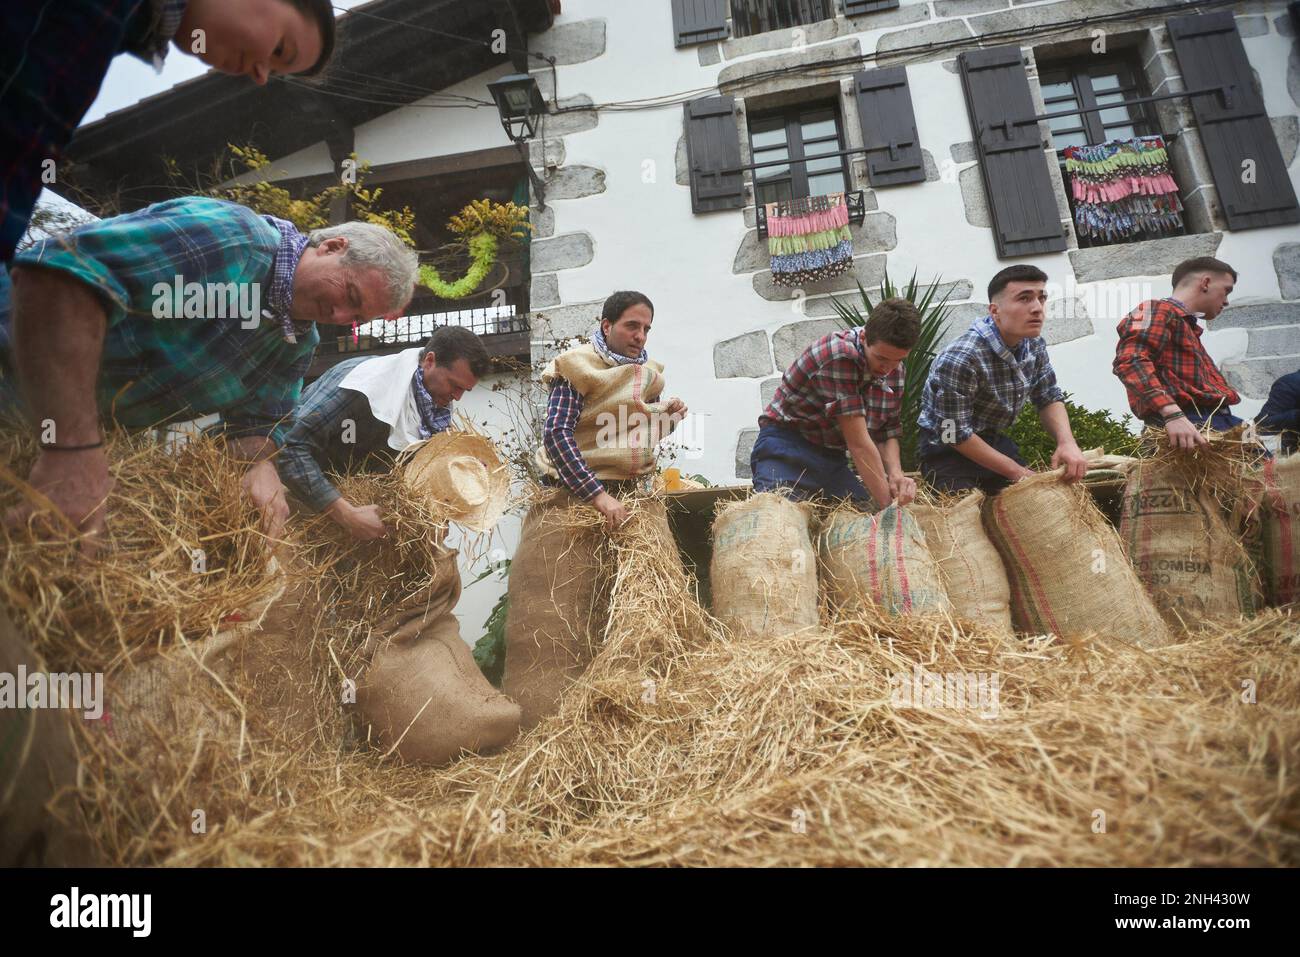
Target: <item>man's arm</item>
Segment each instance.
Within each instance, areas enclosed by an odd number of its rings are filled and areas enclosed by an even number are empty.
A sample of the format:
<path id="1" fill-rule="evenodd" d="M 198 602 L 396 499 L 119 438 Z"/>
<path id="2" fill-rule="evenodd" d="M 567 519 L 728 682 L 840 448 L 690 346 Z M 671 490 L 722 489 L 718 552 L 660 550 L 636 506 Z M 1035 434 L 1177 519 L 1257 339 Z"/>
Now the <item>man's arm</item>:
<path id="1" fill-rule="evenodd" d="M 567 488 L 579 499 L 586 501 L 604 516 L 608 527 L 612 530 L 623 524 L 629 518 L 626 509 L 620 501 L 608 493 L 587 464 L 576 444 L 574 432 L 583 408 L 583 398 L 565 378 L 557 377 L 552 383 L 543 430 L 543 444 L 553 465 Z"/>
<path id="2" fill-rule="evenodd" d="M 375 504 L 358 506 L 346 499 L 328 479 L 320 464 L 327 459 L 327 444 L 333 435 L 341 435 L 345 421 L 362 422 L 371 416 L 367 399 L 363 394 L 337 388 L 337 381 L 320 381 L 299 408 L 276 462 L 279 474 L 285 485 L 312 511 L 325 514 L 359 540 L 365 541 L 385 537 L 387 530 Z"/>
<path id="3" fill-rule="evenodd" d="M 19 387 L 38 434 L 52 445 L 65 448 L 100 444 L 96 387 L 107 324 L 107 310 L 89 286 L 53 270 L 17 267 L 13 271 L 13 354 Z M 27 478 L 30 484 L 48 497 L 75 526 L 92 535 L 103 529 L 105 517 L 103 502 L 112 487 L 104 448 L 100 447 L 77 451 L 42 451 Z M 23 522 L 32 509 L 19 508 L 10 517 L 10 521 Z"/>
<path id="4" fill-rule="evenodd" d="M 882 508 L 888 506 L 893 499 L 882 454 L 870 436 L 864 415 L 845 415 L 837 417 L 837 424 L 852 457 L 860 479 Z"/>
<path id="5" fill-rule="evenodd" d="M 1262 429 L 1272 432 L 1300 430 L 1300 373 L 1295 373 L 1278 378 L 1273 384 L 1267 400 L 1255 420 Z"/>
<path id="6" fill-rule="evenodd" d="M 897 501 L 899 505 L 908 505 L 916 498 L 916 481 L 908 477 L 902 468 L 900 443 L 897 438 L 891 437 L 878 446 L 883 461 L 891 499 Z"/>
<path id="7" fill-rule="evenodd" d="M 1056 442 L 1056 448 L 1051 460 L 1052 468 L 1065 467 L 1064 480 L 1075 481 L 1083 477 L 1088 467 L 1072 433 L 1066 408 L 1063 402 L 1057 401 L 1038 409 L 1039 419 L 1044 428 Z"/>
<path id="8" fill-rule="evenodd" d="M 1139 313 L 1129 315 L 1121 322 L 1113 369 L 1131 395 L 1136 395 L 1163 418 L 1179 413 L 1179 407 L 1159 376 L 1155 360 L 1167 347 L 1171 339 L 1170 321 L 1174 321 L 1167 309 L 1149 303 L 1143 305 Z M 1165 422 L 1165 430 L 1175 447 L 1190 448 L 1208 441 L 1186 418 L 1176 417 Z"/>

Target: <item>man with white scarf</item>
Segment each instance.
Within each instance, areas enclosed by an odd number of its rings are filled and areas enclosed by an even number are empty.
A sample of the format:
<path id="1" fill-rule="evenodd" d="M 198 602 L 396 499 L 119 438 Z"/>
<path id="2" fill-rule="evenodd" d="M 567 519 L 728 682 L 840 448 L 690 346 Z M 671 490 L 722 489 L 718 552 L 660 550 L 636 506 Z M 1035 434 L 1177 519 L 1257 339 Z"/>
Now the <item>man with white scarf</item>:
<path id="1" fill-rule="evenodd" d="M 325 470 L 380 469 L 391 467 L 394 453 L 450 427 L 453 405 L 491 369 L 491 360 L 479 336 L 461 326 L 439 327 L 426 344 L 390 356 L 354 358 L 338 364 L 305 390 L 277 463 L 282 482 L 309 511 L 326 514 L 362 542 L 387 536 L 377 505 L 350 503 L 324 475 Z"/>

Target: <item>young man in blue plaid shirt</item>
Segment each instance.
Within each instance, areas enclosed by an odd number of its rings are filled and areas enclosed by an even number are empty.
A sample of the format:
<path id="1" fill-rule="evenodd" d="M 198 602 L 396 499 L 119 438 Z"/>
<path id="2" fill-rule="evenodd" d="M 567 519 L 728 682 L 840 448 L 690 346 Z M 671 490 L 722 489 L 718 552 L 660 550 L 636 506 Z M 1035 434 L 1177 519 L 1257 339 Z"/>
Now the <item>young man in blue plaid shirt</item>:
<path id="1" fill-rule="evenodd" d="M 467 328 L 445 325 L 436 330 L 426 344 L 389 356 L 352 358 L 334 366 L 305 390 L 276 463 L 282 482 L 310 512 L 325 514 L 362 542 L 388 535 L 377 505 L 353 503 L 344 497 L 325 474 L 325 469 L 340 473 L 357 468 L 391 468 L 394 453 L 450 427 L 454 404 L 491 370 L 491 359 L 481 339 Z"/>
<path id="2" fill-rule="evenodd" d="M 6 0 L 0 42 L 0 272 L 11 259 L 32 215 L 49 161 L 60 162 L 62 152 L 97 95 L 112 58 L 125 52 L 151 63 L 160 71 L 170 43 L 222 72 L 247 75 L 262 86 L 271 74 L 315 74 L 323 68 L 334 50 L 334 19 L 330 0 Z"/>
<path id="3" fill-rule="evenodd" d="M 750 456 L 754 488 L 760 492 L 783 488 L 794 499 L 848 500 L 873 510 L 897 501 L 902 506 L 912 502 L 917 486 L 902 470 L 899 443 L 906 356 L 919 339 L 921 320 L 915 306 L 905 299 L 892 298 L 878 304 L 862 327 L 829 334 L 816 341 L 787 370 L 771 401 L 759 419 L 760 432 Z M 847 458 L 851 456 L 858 474 L 849 469 Z"/>
<path id="4" fill-rule="evenodd" d="M 1033 473 L 1021 457 L 1016 443 L 1006 434 L 1027 401 L 1033 401 L 1042 424 L 1058 444 L 1050 462 L 1053 469 L 1064 465 L 1067 482 L 1081 478 L 1088 467 L 1072 434 L 1063 398 L 1042 337 L 1047 275 L 1034 266 L 1023 264 L 1006 268 L 995 275 L 988 287 L 989 315 L 973 323 L 970 329 L 947 347 L 935 358 L 923 390 L 919 429 L 918 453 L 926 483 L 944 492 L 978 488 L 990 495 Z"/>
<path id="5" fill-rule="evenodd" d="M 219 413 L 234 450 L 251 464 L 243 487 L 262 512 L 267 533 L 276 537 L 288 512 L 283 487 L 269 458 L 281 441 L 319 339 L 316 322 L 345 325 L 398 314 L 410 302 L 418 260 L 388 229 L 354 222 L 302 235 L 291 224 L 221 200 L 190 196 L 98 222 L 39 243 L 20 254 L 14 265 L 11 309 L 5 284 L 0 282 L 0 413 L 25 413 L 40 441 L 42 450 L 27 480 L 74 523 L 92 534 L 104 525 L 103 501 L 111 486 L 100 428 L 102 418 L 132 430 Z"/>

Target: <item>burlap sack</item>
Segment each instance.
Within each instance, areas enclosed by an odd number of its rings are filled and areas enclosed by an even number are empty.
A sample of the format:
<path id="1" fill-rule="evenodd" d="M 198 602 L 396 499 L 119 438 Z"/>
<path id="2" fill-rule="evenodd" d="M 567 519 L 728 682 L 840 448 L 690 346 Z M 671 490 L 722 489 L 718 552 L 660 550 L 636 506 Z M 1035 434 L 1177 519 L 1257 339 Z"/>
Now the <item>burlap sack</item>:
<path id="1" fill-rule="evenodd" d="M 78 829 L 72 806 L 72 791 L 76 782 L 78 761 L 72 722 L 85 719 L 82 713 L 50 708 L 33 709 L 0 708 L 0 867 L 37 866 L 95 866 L 101 864 L 87 836 Z M 46 671 L 44 663 L 18 634 L 5 614 L 0 611 L 0 671 L 16 678 L 20 664 L 30 673 Z"/>
<path id="2" fill-rule="evenodd" d="M 357 706 L 372 745 L 395 753 L 408 763 L 443 765 L 466 753 L 483 753 L 506 745 L 519 730 L 520 709 L 514 702 L 494 689 L 482 675 L 461 635 L 457 619 L 449 610 L 435 617 L 412 616 L 378 647 L 357 693 Z"/>
<path id="3" fill-rule="evenodd" d="M 833 604 L 844 611 L 866 608 L 894 615 L 929 613 L 949 614 L 952 608 L 943 584 L 938 565 L 932 557 L 919 524 L 908 509 L 892 505 L 874 514 L 863 513 L 850 508 L 837 509 L 827 517 L 818 535 L 818 551 L 822 581 Z"/>
<path id="4" fill-rule="evenodd" d="M 984 529 L 981 513 L 985 496 L 981 491 L 974 491 L 953 504 L 942 507 L 915 504 L 908 508 L 921 526 L 931 556 L 938 565 L 942 582 L 955 614 L 977 626 L 980 630 L 1006 633 L 1012 630 L 1009 582 L 999 554 Z"/>
<path id="5" fill-rule="evenodd" d="M 713 545 L 710 570 L 713 615 L 738 634 L 776 637 L 818 624 L 817 565 L 810 531 L 811 507 L 771 492 L 757 494 L 719 509 L 712 528 Z"/>
<path id="6" fill-rule="evenodd" d="M 1062 469 L 1020 481 L 984 503 L 984 525 L 1005 566 L 1010 584 L 1012 621 L 1017 630 L 1036 634 L 1053 633 L 1068 638 L 1095 633 L 1111 635 L 1149 649 L 1170 643 L 1174 638 L 1145 590 L 1123 549 L 1115 529 L 1105 520 L 1082 484 L 1061 482 Z"/>
<path id="7" fill-rule="evenodd" d="M 1253 565 L 1207 490 L 1194 488 L 1188 474 L 1170 464 L 1144 460 L 1130 469 L 1125 489 L 1119 533 L 1138 576 L 1169 623 L 1189 628 L 1206 619 L 1235 619 L 1254 612 L 1258 593 Z"/>
<path id="8" fill-rule="evenodd" d="M 609 575 L 601 560 L 606 534 L 602 527 L 577 527 L 565 519 L 591 507 L 561 489 L 531 508 L 522 526 L 520 541 L 511 564 L 508 589 L 509 607 L 506 626 L 506 659 L 502 690 L 522 708 L 521 728 L 526 730 L 557 711 L 563 690 L 584 671 L 591 660 L 605 622 L 608 599 Z"/>
<path id="9" fill-rule="evenodd" d="M 1268 603 L 1276 607 L 1300 600 L 1300 452 L 1283 459 L 1267 461 L 1262 471 L 1262 491 L 1260 517 L 1265 588 Z"/>

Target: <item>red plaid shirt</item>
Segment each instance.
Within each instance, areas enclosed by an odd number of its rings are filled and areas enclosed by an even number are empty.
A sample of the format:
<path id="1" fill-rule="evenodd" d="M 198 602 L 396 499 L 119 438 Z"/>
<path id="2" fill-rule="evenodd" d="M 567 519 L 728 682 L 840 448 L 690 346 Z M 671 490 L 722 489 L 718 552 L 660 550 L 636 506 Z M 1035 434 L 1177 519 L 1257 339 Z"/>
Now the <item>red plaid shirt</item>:
<path id="1" fill-rule="evenodd" d="M 1162 418 L 1159 409 L 1172 403 L 1184 411 L 1198 410 L 1203 413 L 1222 410 L 1241 401 L 1238 393 L 1230 387 L 1200 341 L 1203 332 L 1194 316 L 1174 299 L 1144 301 L 1118 324 L 1119 340 L 1112 369 L 1125 386 L 1132 411 L 1140 419 Z"/>
<path id="2" fill-rule="evenodd" d="M 874 377 L 869 370 L 860 328 L 828 334 L 810 346 L 786 372 L 771 401 L 759 419 L 759 424 L 773 423 L 794 429 L 814 445 L 843 450 L 848 447 L 838 427 L 837 416 L 864 415 L 871 438 L 877 443 L 902 436 L 901 413 L 904 378 L 904 364 L 883 378 Z"/>

